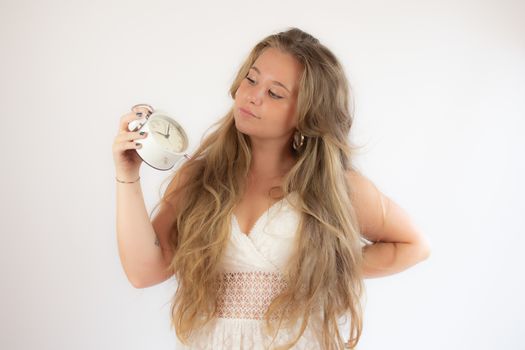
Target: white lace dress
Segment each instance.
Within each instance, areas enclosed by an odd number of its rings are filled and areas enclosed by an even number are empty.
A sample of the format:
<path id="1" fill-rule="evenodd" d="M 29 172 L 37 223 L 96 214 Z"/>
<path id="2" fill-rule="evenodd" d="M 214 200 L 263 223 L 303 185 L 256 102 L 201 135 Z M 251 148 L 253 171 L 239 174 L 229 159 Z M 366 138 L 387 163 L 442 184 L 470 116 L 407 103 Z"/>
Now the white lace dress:
<path id="1" fill-rule="evenodd" d="M 299 221 L 299 215 L 289 204 L 288 200 L 292 200 L 296 195 L 292 193 L 273 205 L 257 220 L 249 234 L 242 233 L 235 216 L 232 216 L 232 225 L 231 236 L 221 263 L 223 291 L 219 296 L 219 316 L 193 336 L 190 345 L 184 345 L 177 339 L 176 349 L 248 349 L 252 350 L 263 349 L 272 349 L 277 345 L 281 345 L 292 339 L 293 334 L 280 332 L 274 343 L 270 344 L 272 338 L 266 335 L 263 328 L 263 315 L 271 300 L 287 285 L 282 276 L 282 270 L 291 255 L 297 226 Z M 293 349 L 321 349 L 318 341 L 319 329 L 310 322 L 303 335 Z M 342 330 L 344 335 L 347 331 Z"/>

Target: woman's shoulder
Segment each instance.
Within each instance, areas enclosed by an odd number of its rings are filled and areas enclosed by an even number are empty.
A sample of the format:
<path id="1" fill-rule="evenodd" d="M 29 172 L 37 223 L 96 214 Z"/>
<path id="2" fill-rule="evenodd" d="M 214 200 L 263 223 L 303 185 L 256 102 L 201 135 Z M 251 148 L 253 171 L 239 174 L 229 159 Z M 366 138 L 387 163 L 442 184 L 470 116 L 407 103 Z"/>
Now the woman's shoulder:
<path id="1" fill-rule="evenodd" d="M 361 232 L 365 234 L 367 239 L 374 241 L 379 240 L 380 232 L 385 220 L 387 207 L 389 199 L 385 196 L 369 178 L 357 170 L 347 170 L 346 175 L 351 193 L 351 201 L 356 213 Z"/>

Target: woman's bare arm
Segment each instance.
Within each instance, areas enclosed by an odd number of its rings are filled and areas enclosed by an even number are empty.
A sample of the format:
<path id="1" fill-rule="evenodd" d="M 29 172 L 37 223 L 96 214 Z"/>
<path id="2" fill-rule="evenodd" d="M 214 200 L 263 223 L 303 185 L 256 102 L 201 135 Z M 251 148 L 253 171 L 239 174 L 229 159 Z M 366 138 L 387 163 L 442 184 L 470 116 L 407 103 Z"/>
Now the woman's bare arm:
<path id="1" fill-rule="evenodd" d="M 145 204 L 140 182 L 128 184 L 117 183 L 117 216 L 116 229 L 120 260 L 129 281 L 135 288 L 143 288 L 163 281 L 171 277 L 165 272 L 168 257 L 167 230 L 164 228 L 170 226 L 169 211 L 162 207 L 154 220 L 155 226 L 150 220 Z"/>
<path id="2" fill-rule="evenodd" d="M 161 203 L 159 210 L 151 221 L 146 210 L 142 191 L 139 182 L 131 184 L 117 184 L 117 233 L 120 258 L 128 279 L 135 288 L 146 288 L 163 282 L 173 276 L 167 270 L 173 258 L 174 252 L 170 243 L 171 229 L 176 229 L 174 225 L 176 218 L 176 209 L 179 198 L 178 193 L 187 179 L 179 169 L 174 178 L 174 189 L 169 199 Z"/>
<path id="3" fill-rule="evenodd" d="M 430 253 L 430 247 L 423 234 L 414 224 L 407 213 L 395 202 L 380 192 L 374 184 L 363 175 L 350 170 L 347 175 L 351 187 L 353 191 L 353 202 L 362 234 L 367 239 L 375 243 L 364 247 L 364 268 L 365 278 L 380 277 L 400 272 L 429 257 Z"/>

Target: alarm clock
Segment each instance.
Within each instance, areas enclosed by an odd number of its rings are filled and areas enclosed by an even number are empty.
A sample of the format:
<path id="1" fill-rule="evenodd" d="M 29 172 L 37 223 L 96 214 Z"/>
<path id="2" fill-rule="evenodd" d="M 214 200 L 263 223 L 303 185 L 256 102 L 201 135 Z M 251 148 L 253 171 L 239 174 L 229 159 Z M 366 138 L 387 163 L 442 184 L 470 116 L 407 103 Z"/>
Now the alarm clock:
<path id="1" fill-rule="evenodd" d="M 148 135 L 146 138 L 135 141 L 143 146 L 135 150 L 144 162 L 150 166 L 158 170 L 168 170 L 174 167 L 176 163 L 185 158 L 191 159 L 185 152 L 188 146 L 188 138 L 186 133 L 180 124 L 163 111 L 153 109 L 150 105 L 144 104 L 137 104 L 131 108 L 138 116 L 142 115 L 141 119 L 131 121 L 128 125 L 128 131 L 145 131 Z M 139 107 L 147 110 L 146 113 L 138 112 Z"/>

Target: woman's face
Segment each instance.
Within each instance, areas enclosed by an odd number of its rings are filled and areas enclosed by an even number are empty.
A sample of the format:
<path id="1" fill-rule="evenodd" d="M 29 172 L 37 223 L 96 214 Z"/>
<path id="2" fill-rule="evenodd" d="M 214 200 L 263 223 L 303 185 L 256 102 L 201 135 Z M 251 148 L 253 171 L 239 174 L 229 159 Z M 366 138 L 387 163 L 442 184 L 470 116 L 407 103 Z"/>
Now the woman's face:
<path id="1" fill-rule="evenodd" d="M 240 132 L 258 138 L 289 138 L 297 124 L 296 109 L 299 79 L 302 73 L 302 65 L 292 56 L 274 48 L 267 48 L 258 57 L 241 83 L 235 95 L 234 112 L 235 125 Z M 251 112 L 254 116 L 241 112 L 241 108 Z"/>

